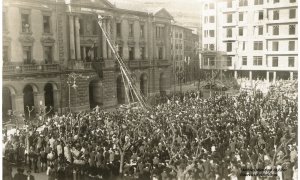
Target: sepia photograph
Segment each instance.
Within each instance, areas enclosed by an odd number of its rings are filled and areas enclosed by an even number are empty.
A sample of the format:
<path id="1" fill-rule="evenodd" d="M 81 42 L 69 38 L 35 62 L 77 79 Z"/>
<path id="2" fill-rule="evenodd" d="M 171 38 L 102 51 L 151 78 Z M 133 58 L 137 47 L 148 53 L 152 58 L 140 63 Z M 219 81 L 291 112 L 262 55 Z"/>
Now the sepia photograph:
<path id="1" fill-rule="evenodd" d="M 2 0 L 2 167 L 2 180 L 229 180 L 298 180 L 298 4 L 297 0 Z"/>

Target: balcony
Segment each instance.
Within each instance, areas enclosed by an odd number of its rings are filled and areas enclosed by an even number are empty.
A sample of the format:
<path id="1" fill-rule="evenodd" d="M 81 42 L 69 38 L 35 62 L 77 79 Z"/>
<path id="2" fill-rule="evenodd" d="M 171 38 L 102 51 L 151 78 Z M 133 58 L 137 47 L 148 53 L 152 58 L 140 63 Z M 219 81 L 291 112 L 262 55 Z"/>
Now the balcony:
<path id="1" fill-rule="evenodd" d="M 148 68 L 150 66 L 150 62 L 147 60 L 126 60 L 128 61 L 124 61 L 124 63 L 128 68 L 133 69 L 137 69 Z M 118 63 L 116 62 L 115 61 L 116 65 L 116 69 L 119 69 L 120 67 Z"/>
<path id="2" fill-rule="evenodd" d="M 60 71 L 60 67 L 59 64 L 44 64 L 40 65 L 32 64 L 25 64 L 21 65 L 3 65 L 3 74 L 8 74 L 6 75 L 13 74 L 21 74 L 38 73 L 45 73 L 58 72 Z"/>
<path id="3" fill-rule="evenodd" d="M 156 60 L 157 64 L 157 66 L 167 66 L 171 65 L 168 60 Z"/>
<path id="4" fill-rule="evenodd" d="M 278 3 L 274 3 L 273 0 L 271 0 L 271 1 L 267 3 L 265 7 L 268 9 L 274 9 L 288 7 L 297 7 L 297 1 L 293 2 L 295 3 L 291 3 L 287 0 L 285 1 L 281 1 Z"/>

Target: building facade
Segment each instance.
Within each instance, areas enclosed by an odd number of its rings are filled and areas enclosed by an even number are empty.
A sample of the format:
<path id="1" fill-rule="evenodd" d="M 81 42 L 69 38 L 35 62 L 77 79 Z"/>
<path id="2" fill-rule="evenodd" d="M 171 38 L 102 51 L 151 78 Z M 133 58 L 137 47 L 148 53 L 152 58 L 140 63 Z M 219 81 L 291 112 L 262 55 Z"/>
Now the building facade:
<path id="1" fill-rule="evenodd" d="M 180 83 L 180 77 L 182 82 L 190 81 L 194 79 L 194 77 L 197 77 L 196 73 L 199 71 L 199 56 L 197 56 L 198 52 L 199 42 L 199 37 L 198 35 L 193 33 L 193 30 L 179 25 L 174 24 L 171 28 L 172 29 L 171 38 L 171 57 L 173 64 L 173 69 L 174 81 L 173 79 L 174 84 L 176 84 Z"/>
<path id="2" fill-rule="evenodd" d="M 10 109 L 23 114 L 27 117 L 43 110 L 54 112 L 64 112 L 70 108 L 74 111 L 87 110 L 96 106 L 111 107 L 128 102 L 121 74 L 114 55 L 98 25 L 97 15 L 101 14 L 104 18 L 102 24 L 129 69 L 139 91 L 146 97 L 159 92 L 167 92 L 170 87 L 171 68 L 170 43 L 171 21 L 172 17 L 164 8 L 154 13 L 149 13 L 120 9 L 105 0 L 89 0 L 85 1 L 73 0 L 66 4 L 65 0 L 51 0 L 47 1 L 35 0 L 4 0 L 3 5 L 3 115 Z M 70 73 L 75 73 L 76 77 L 71 78 Z"/>
<path id="3" fill-rule="evenodd" d="M 298 25 L 297 4 L 296 0 L 227 0 L 218 0 L 214 1 L 204 1 L 202 6 L 203 14 L 202 18 L 203 28 L 202 32 L 203 39 L 202 43 L 203 47 L 201 53 L 201 69 L 217 69 L 225 70 L 230 76 L 239 77 L 245 77 L 251 79 L 265 79 L 272 82 L 281 79 L 293 79 L 297 77 L 298 55 L 298 36 L 297 32 Z"/>

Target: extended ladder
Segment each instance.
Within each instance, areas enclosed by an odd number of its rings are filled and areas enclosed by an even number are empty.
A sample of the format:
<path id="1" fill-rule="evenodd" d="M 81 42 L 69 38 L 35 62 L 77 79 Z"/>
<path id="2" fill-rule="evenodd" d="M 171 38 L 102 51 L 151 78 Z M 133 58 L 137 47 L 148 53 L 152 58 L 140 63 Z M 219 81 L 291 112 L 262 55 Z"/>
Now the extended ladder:
<path id="1" fill-rule="evenodd" d="M 148 106 L 146 102 L 144 97 L 142 95 L 137 89 L 135 84 L 131 76 L 131 74 L 129 70 L 122 59 L 117 51 L 117 48 L 111 43 L 113 42 L 108 34 L 103 27 L 102 22 L 102 21 L 104 18 L 100 15 L 98 15 L 98 24 L 102 31 L 105 37 L 108 44 L 116 58 L 119 65 L 125 89 L 125 92 L 129 102 L 130 104 L 130 95 L 134 100 L 134 96 L 136 97 L 138 102 L 143 109 L 148 109 Z M 127 88 L 129 88 L 129 93 L 127 89 Z"/>

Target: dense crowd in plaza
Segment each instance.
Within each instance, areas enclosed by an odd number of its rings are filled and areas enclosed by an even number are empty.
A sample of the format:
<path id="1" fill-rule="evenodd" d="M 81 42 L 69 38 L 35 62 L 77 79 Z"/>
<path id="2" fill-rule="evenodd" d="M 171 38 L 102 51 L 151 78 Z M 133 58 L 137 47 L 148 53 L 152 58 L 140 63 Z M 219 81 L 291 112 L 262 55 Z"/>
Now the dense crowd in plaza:
<path id="1" fill-rule="evenodd" d="M 49 179 L 65 180 L 106 179 L 114 179 L 169 180 L 177 179 L 192 180 L 202 179 L 213 180 L 218 179 L 247 180 L 255 177 L 261 179 L 278 179 L 288 180 L 297 179 L 297 118 L 298 111 L 297 100 L 284 95 L 276 96 L 270 94 L 262 95 L 241 93 L 235 96 L 217 96 L 206 99 L 201 98 L 201 93 L 196 91 L 163 98 L 163 102 L 149 110 L 135 109 L 119 109 L 113 112 L 106 112 L 96 107 L 92 112 L 75 113 L 51 117 L 47 119 L 42 127 L 37 127 L 29 124 L 26 129 L 20 130 L 15 134 L 8 136 L 4 135 L 4 160 L 3 173 L 4 179 L 12 179 L 11 162 L 19 165 L 18 172 L 15 176 L 20 177 L 24 169 L 48 174 Z M 275 173 L 277 177 L 267 173 Z M 251 177 L 246 175 L 256 175 Z"/>

